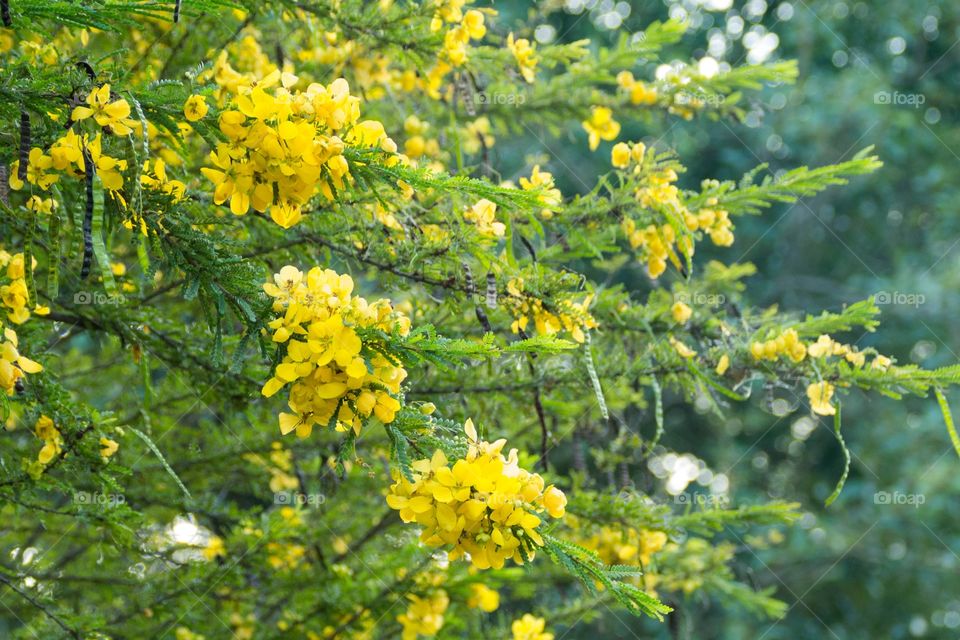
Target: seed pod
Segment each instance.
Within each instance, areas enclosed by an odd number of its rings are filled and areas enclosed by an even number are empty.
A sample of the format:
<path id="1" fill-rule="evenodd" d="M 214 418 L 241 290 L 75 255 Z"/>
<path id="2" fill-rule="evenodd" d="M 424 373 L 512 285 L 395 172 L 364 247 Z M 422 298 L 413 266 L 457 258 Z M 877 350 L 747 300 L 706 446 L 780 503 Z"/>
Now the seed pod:
<path id="1" fill-rule="evenodd" d="M 6 163 L 0 163 L 0 201 L 7 206 L 9 203 L 9 169 Z"/>
<path id="2" fill-rule="evenodd" d="M 473 88 L 469 78 L 466 74 L 460 74 L 455 85 L 455 89 L 462 99 L 467 114 L 472 117 L 476 115 L 476 110 L 473 93 Z"/>
<path id="3" fill-rule="evenodd" d="M 93 161 L 88 148 L 83 146 L 83 155 L 86 189 L 86 204 L 82 232 L 83 230 L 84 252 L 80 276 L 82 280 L 88 277 L 91 269 L 93 254 L 92 228 L 94 208 L 94 175 L 95 171 Z"/>
<path id="4" fill-rule="evenodd" d="M 477 304 L 475 308 L 476 315 L 479 321 L 487 333 L 492 333 L 492 328 L 488 318 L 486 314 L 481 305 Z"/>
<path id="5" fill-rule="evenodd" d="M 87 75 L 91 82 L 96 82 L 96 73 L 90 63 L 84 60 L 76 62 L 75 66 L 81 70 Z"/>
<path id="6" fill-rule="evenodd" d="M 31 124 L 29 114 L 25 111 L 21 111 L 20 118 L 20 146 L 19 151 L 20 161 L 18 169 L 18 178 L 22 181 L 26 181 L 29 162 L 29 157 L 31 145 Z"/>
<path id="7" fill-rule="evenodd" d="M 179 22 L 181 7 L 181 0 L 176 0 L 173 13 L 173 22 L 177 23 Z"/>
<path id="8" fill-rule="evenodd" d="M 486 305 L 491 310 L 496 309 L 498 293 L 496 287 L 496 278 L 493 272 L 488 272 L 486 278 L 487 285 L 486 292 Z"/>
<path id="9" fill-rule="evenodd" d="M 476 292 L 474 281 L 472 276 L 472 272 L 468 264 L 464 262 L 462 265 L 464 276 L 466 292 L 468 296 L 472 298 Z"/>

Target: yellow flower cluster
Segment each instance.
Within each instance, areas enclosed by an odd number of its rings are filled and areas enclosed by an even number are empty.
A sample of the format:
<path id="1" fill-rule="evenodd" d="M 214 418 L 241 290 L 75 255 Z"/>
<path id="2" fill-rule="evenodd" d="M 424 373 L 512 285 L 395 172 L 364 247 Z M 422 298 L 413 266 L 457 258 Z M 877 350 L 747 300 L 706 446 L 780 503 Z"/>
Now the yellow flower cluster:
<path id="1" fill-rule="evenodd" d="M 71 129 L 52 144 L 48 155 L 39 148 L 32 148 L 28 157 L 27 183 L 34 185 L 45 191 L 58 181 L 60 177 L 55 171 L 62 172 L 70 177 L 77 178 L 85 176 L 83 153 L 85 147 L 89 153 L 96 173 L 103 185 L 120 203 L 126 204 L 119 192 L 123 185 L 122 172 L 127 169 L 127 161 L 111 157 L 102 151 L 102 134 L 98 133 L 92 138 L 87 134 L 79 135 Z M 10 187 L 15 190 L 22 190 L 26 184 L 18 178 L 19 160 L 12 163 L 9 181 Z"/>
<path id="2" fill-rule="evenodd" d="M 553 217 L 554 211 L 562 202 L 562 195 L 559 189 L 555 185 L 553 176 L 550 172 L 541 171 L 539 165 L 535 165 L 532 170 L 529 178 L 521 177 L 519 181 L 521 188 L 526 191 L 534 191 L 538 189 L 542 190 L 540 194 L 540 202 L 546 207 L 541 210 L 541 216 L 545 219 L 549 219 Z"/>
<path id="3" fill-rule="evenodd" d="M 404 154 L 413 161 L 425 156 L 433 159 L 439 158 L 441 152 L 438 139 L 427 137 L 430 128 L 430 124 L 421 120 L 415 115 L 411 114 L 404 120 L 404 131 L 407 136 L 404 146 Z"/>
<path id="4" fill-rule="evenodd" d="M 200 170 L 215 185 L 214 202 L 219 205 L 229 200 L 231 211 L 237 215 L 246 214 L 250 208 L 262 213 L 269 212 L 274 222 L 288 229 L 302 220 L 302 209 L 315 194 L 320 193 L 332 201 L 336 190 L 342 190 L 350 177 L 349 165 L 343 153 L 346 145 L 376 147 L 393 154 L 398 147 L 386 134 L 381 123 L 372 120 L 360 121 L 360 98 L 351 95 L 347 81 L 341 78 L 326 86 L 313 82 L 304 91 L 290 90 L 298 81 L 296 76 L 276 70 L 256 82 L 232 69 L 223 56 L 218 61 L 214 77 L 217 83 L 227 90 L 224 110 L 219 114 L 219 128 L 228 140 L 209 155 L 212 166 Z"/>
<path id="5" fill-rule="evenodd" d="M 615 139 L 620 132 L 620 124 L 613 119 L 611 108 L 600 106 L 593 106 L 591 109 L 590 119 L 582 122 L 582 126 L 588 134 L 589 146 L 590 150 L 595 150 L 599 145 L 600 139 L 610 141 Z"/>
<path id="6" fill-rule="evenodd" d="M 811 358 L 827 358 L 831 356 L 843 357 L 848 362 L 858 368 L 865 365 L 866 354 L 857 350 L 853 346 L 840 343 L 833 340 L 828 334 L 821 334 L 815 343 L 809 345 L 808 353 Z M 892 360 L 888 357 L 877 353 L 869 366 L 873 369 L 885 371 L 892 365 Z"/>
<path id="7" fill-rule="evenodd" d="M 512 278 L 507 285 L 507 290 L 510 295 L 503 300 L 515 318 L 511 328 L 514 333 L 525 331 L 532 316 L 535 329 L 539 335 L 554 335 L 563 330 L 567 331 L 575 341 L 581 344 L 585 342 L 586 332 L 599 326 L 596 320 L 589 312 L 589 307 L 592 300 L 592 294 L 586 296 L 580 304 L 568 299 L 561 300 L 555 310 L 547 310 L 540 299 L 527 295 L 524 291 L 524 282 L 522 278 Z"/>
<path id="8" fill-rule="evenodd" d="M 426 596 L 408 595 L 410 602 L 406 612 L 396 617 L 403 627 L 402 640 L 416 640 L 418 636 L 434 637 L 444 625 L 444 615 L 449 605 L 449 598 L 447 592 L 442 589 L 438 589 Z"/>
<path id="9" fill-rule="evenodd" d="M 535 79 L 535 70 L 538 60 L 535 54 L 535 46 L 526 38 L 514 39 L 513 32 L 508 35 L 507 45 L 514 57 L 517 63 L 521 73 L 526 82 L 533 83 Z"/>
<path id="10" fill-rule="evenodd" d="M 444 37 L 443 58 L 451 65 L 455 67 L 463 65 L 467 60 L 467 49 L 471 40 L 478 40 L 484 37 L 486 31 L 484 14 L 477 10 L 469 10 L 464 14 L 460 24 L 447 31 Z"/>
<path id="11" fill-rule="evenodd" d="M 735 555 L 736 546 L 728 542 L 712 543 L 700 537 L 689 536 L 683 543 L 670 543 L 663 549 L 663 566 L 668 566 L 670 571 L 655 575 L 657 585 L 665 591 L 683 593 L 688 595 L 704 587 L 705 576 L 722 574 L 730 569 L 726 568 Z"/>
<path id="12" fill-rule="evenodd" d="M 293 467 L 292 452 L 283 448 L 282 442 L 272 442 L 268 460 L 256 453 L 250 453 L 243 455 L 244 459 L 267 470 L 271 477 L 269 484 L 270 490 L 275 493 L 299 489 L 299 479 L 294 475 L 295 471 Z"/>
<path id="13" fill-rule="evenodd" d="M 53 420 L 45 415 L 41 415 L 37 420 L 34 429 L 37 436 L 44 444 L 38 455 L 37 461 L 42 465 L 47 465 L 57 456 L 61 453 L 63 443 L 61 434 L 54 424 Z"/>
<path id="14" fill-rule="evenodd" d="M 648 566 L 653 555 L 663 549 L 669 539 L 664 532 L 624 526 L 625 527 L 604 525 L 597 528 L 588 535 L 581 534 L 577 539 L 578 544 L 597 553 L 606 565 L 622 564 Z M 571 519 L 574 528 L 578 529 L 581 523 L 575 519 Z"/>
<path id="15" fill-rule="evenodd" d="M 5 308 L 9 322 L 19 325 L 27 321 L 31 314 L 25 274 L 25 259 L 22 253 L 12 255 L 1 249 L 0 252 L 0 279 L 0 308 Z M 40 373 L 43 369 L 42 365 L 20 354 L 18 350 L 18 335 L 12 327 L 4 327 L 4 323 L 0 319 L 0 385 L 0 389 L 10 395 L 15 393 L 18 381 L 28 374 Z M 38 306 L 33 309 L 33 314 L 46 315 L 50 310 L 46 307 Z M 35 258 L 32 266 L 37 267 Z"/>
<path id="16" fill-rule="evenodd" d="M 497 221 L 496 216 L 497 205 L 486 198 L 483 198 L 467 209 L 464 214 L 464 219 L 475 224 L 478 232 L 481 236 L 493 238 L 499 238 L 504 236 L 506 227 L 504 223 Z"/>
<path id="17" fill-rule="evenodd" d="M 12 254 L 0 249 L 0 269 L 5 269 L 0 276 L 0 282 L 7 281 L 0 286 L 0 303 L 6 308 L 8 320 L 15 324 L 22 324 L 29 319 L 31 312 L 29 308 L 29 294 L 27 286 L 25 268 L 25 259 L 23 253 Z M 36 306 L 32 312 L 38 315 L 48 315 L 49 309 L 44 306 Z M 33 269 L 38 265 L 35 257 L 32 261 Z"/>
<path id="18" fill-rule="evenodd" d="M 620 225 L 632 248 L 640 252 L 640 259 L 646 262 L 648 272 L 651 278 L 657 278 L 665 271 L 668 258 L 677 268 L 681 264 L 674 247 L 677 242 L 676 232 L 672 226 L 665 224 L 659 226 L 651 224 L 642 229 L 638 229 L 635 220 L 626 216 Z M 686 239 L 681 239 L 682 243 Z"/>
<path id="19" fill-rule="evenodd" d="M 273 300 L 273 309 L 277 316 L 270 324 L 273 342 L 285 345 L 285 353 L 272 378 L 263 387 L 262 394 L 268 398 L 290 383 L 289 406 L 293 413 L 281 413 L 279 419 L 281 434 L 295 431 L 300 438 L 309 436 L 315 424 L 327 425 L 335 420 L 339 430 L 353 429 L 358 435 L 364 421 L 373 414 L 383 423 L 392 422 L 401 404 L 392 394 L 397 394 L 407 374 L 403 367 L 390 361 L 377 351 L 365 347 L 357 330 L 370 328 L 407 335 L 410 327 L 409 319 L 393 309 L 389 301 L 384 299 L 369 304 L 363 297 L 351 296 L 354 284 L 350 276 L 314 267 L 306 275 L 292 266 L 286 266 L 262 287 Z"/>
<path id="20" fill-rule="evenodd" d="M 279 571 L 291 571 L 302 565 L 307 551 L 303 545 L 287 542 L 282 543 L 276 542 L 270 542 L 265 545 L 265 550 L 267 554 L 267 560 L 273 569 Z"/>
<path id="21" fill-rule="evenodd" d="M 467 123 L 463 130 L 463 151 L 468 154 L 475 154 L 480 152 L 481 148 L 490 149 L 495 145 L 496 141 L 495 137 L 491 133 L 491 125 L 489 120 L 486 116 L 482 116 L 468 123 Z"/>
<path id="22" fill-rule="evenodd" d="M 467 456 L 450 464 L 443 452 L 437 449 L 432 458 L 413 462 L 414 482 L 400 475 L 392 486 L 386 499 L 389 506 L 396 509 L 404 522 L 416 522 L 422 526 L 421 541 L 432 547 L 452 546 L 449 556 L 453 560 L 467 555 L 477 569 L 502 568 L 509 557 L 519 564 L 534 558 L 537 547 L 543 546 L 543 540 L 537 530 L 542 521 L 538 514 L 545 512 L 557 519 L 564 515 L 567 497 L 554 486 L 545 487 L 543 477 L 520 469 L 515 448 L 506 458 L 501 452 L 507 441 L 502 439 L 492 443 L 479 441 L 472 421 L 468 420 L 464 428 L 470 445 Z"/>
<path id="23" fill-rule="evenodd" d="M 788 357 L 794 362 L 801 362 L 808 354 L 811 358 L 822 359 L 834 356 L 841 357 L 855 367 L 863 367 L 866 363 L 866 353 L 859 351 L 853 346 L 840 343 L 834 340 L 827 334 L 820 335 L 817 341 L 808 345 L 800 340 L 795 329 L 788 329 L 774 339 L 750 343 L 750 351 L 753 357 L 757 360 L 775 361 L 784 356 Z M 871 363 L 871 368 L 883 371 L 889 368 L 892 364 L 892 360 L 888 357 L 877 353 Z"/>
<path id="24" fill-rule="evenodd" d="M 729 213 L 725 210 L 710 208 L 702 208 L 695 212 L 684 210 L 684 220 L 688 229 L 692 231 L 702 230 L 710 236 L 712 242 L 717 246 L 725 247 L 733 245 L 734 239 L 732 222 L 729 218 Z M 709 199 L 715 204 L 715 199 Z"/>
<path id="25" fill-rule="evenodd" d="M 672 215 L 682 219 L 687 230 L 691 232 L 701 231 L 709 236 L 716 246 L 729 246 L 734 242 L 733 227 L 727 211 L 715 208 L 717 203 L 716 199 L 709 199 L 705 207 L 693 213 L 680 201 L 680 191 L 674 183 L 679 179 L 673 168 L 659 168 L 645 176 L 635 195 L 640 205 L 645 208 L 655 210 L 665 209 Z M 651 277 L 655 278 L 662 274 L 669 259 L 676 267 L 681 268 L 677 250 L 685 254 L 692 254 L 694 250 L 692 239 L 687 236 L 678 237 L 675 229 L 668 224 L 647 226 L 641 229 L 633 219 L 625 218 L 622 223 L 623 230 L 633 249 L 640 250 L 640 259 L 646 263 Z M 645 145 L 639 142 L 634 144 L 617 143 L 611 151 L 611 163 L 616 169 L 628 169 L 632 164 L 634 173 L 641 174 L 647 153 Z"/>
<path id="26" fill-rule="evenodd" d="M 807 347 L 799 338 L 795 329 L 788 329 L 775 338 L 761 342 L 752 342 L 749 347 L 751 355 L 757 360 L 777 361 L 782 357 L 787 357 L 794 362 L 801 362 L 807 356 Z"/>
<path id="27" fill-rule="evenodd" d="M 545 632 L 545 620 L 528 613 L 523 615 L 523 617 L 514 621 L 511 626 L 512 636 L 512 640 L 554 640 L 554 633 Z"/>
<path id="28" fill-rule="evenodd" d="M 658 96 L 656 89 L 640 81 L 636 80 L 631 72 L 627 71 L 621 71 L 616 78 L 619 87 L 626 91 L 631 103 L 635 105 L 651 105 L 656 104 Z"/>

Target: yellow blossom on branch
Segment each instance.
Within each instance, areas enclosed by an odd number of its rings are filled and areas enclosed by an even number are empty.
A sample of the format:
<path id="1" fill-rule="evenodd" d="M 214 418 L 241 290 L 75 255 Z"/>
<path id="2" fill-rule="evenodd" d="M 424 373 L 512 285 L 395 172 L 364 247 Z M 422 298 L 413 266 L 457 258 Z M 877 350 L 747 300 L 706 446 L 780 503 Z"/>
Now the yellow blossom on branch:
<path id="1" fill-rule="evenodd" d="M 305 274 L 292 266 L 286 266 L 262 287 L 274 300 L 273 309 L 277 316 L 268 325 L 273 331 L 272 340 L 285 350 L 283 358 L 261 391 L 268 398 L 290 384 L 289 407 L 292 413 L 280 413 L 279 420 L 281 433 L 285 435 L 293 431 L 301 438 L 309 436 L 314 425 L 335 424 L 338 429 L 351 429 L 359 435 L 364 420 L 374 415 L 383 423 L 391 423 L 402 405 L 395 396 L 407 374 L 404 368 L 387 358 L 379 351 L 366 348 L 357 330 L 376 329 L 388 333 L 396 331 L 403 335 L 409 332 L 409 318 L 394 310 L 389 301 L 381 299 L 372 303 L 352 295 L 353 281 L 349 276 L 316 267 Z"/>
<path id="2" fill-rule="evenodd" d="M 451 462 L 440 449 L 429 459 L 416 460 L 412 465 L 413 481 L 400 475 L 387 496 L 387 505 L 397 510 L 403 522 L 415 522 L 422 527 L 420 540 L 431 547 L 448 547 L 451 560 L 468 556 L 472 564 L 479 569 L 501 568 L 510 557 L 518 564 L 533 560 L 536 550 L 545 543 L 538 531 L 543 511 L 555 518 L 563 517 L 567 499 L 560 490 L 552 486 L 546 487 L 542 477 L 519 467 L 516 449 L 505 456 L 501 452 L 507 441 L 501 439 L 493 443 L 479 441 L 471 420 L 464 427 L 470 446 L 465 458 Z"/>
<path id="3" fill-rule="evenodd" d="M 102 127 L 108 127 L 116 135 L 126 135 L 132 132 L 135 121 L 129 118 L 131 110 L 127 101 L 123 99 L 110 100 L 111 95 L 110 84 L 105 84 L 88 94 L 86 101 L 88 106 L 76 106 L 71 115 L 72 120 L 81 121 L 91 117 Z"/>

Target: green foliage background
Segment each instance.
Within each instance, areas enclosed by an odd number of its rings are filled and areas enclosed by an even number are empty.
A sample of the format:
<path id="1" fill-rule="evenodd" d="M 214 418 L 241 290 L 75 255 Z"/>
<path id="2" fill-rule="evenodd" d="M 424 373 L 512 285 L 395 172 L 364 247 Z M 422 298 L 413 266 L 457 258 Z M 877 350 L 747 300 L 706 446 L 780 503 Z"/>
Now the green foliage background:
<path id="1" fill-rule="evenodd" d="M 22 340 L 44 346 L 44 364 L 63 384 L 39 376 L 23 399 L 61 408 L 57 421 L 126 429 L 121 454 L 101 473 L 94 443 L 41 482 L 20 490 L 22 473 L 12 464 L 35 444 L 22 430 L 4 434 L 1 576 L 0 634 L 78 637 L 71 624 L 144 637 L 170 637 L 178 625 L 227 639 L 247 616 L 268 624 L 262 637 L 303 637 L 302 627 L 321 621 L 338 634 L 369 617 L 382 621 L 383 637 L 397 636 L 398 595 L 416 586 L 414 575 L 432 561 L 382 502 L 388 463 L 378 446 L 405 464 L 423 418 L 411 410 L 386 432 L 368 430 L 356 451 L 342 434 L 317 431 L 310 440 L 288 440 L 299 490 L 333 499 L 305 512 L 306 527 L 279 516 L 265 464 L 274 448 L 277 407 L 257 396 L 270 355 L 255 344 L 260 282 L 287 262 L 325 264 L 355 275 L 359 291 L 425 295 L 403 275 L 420 267 L 421 254 L 386 269 L 375 257 L 361 260 L 340 237 L 340 219 L 314 216 L 312 228 L 284 232 L 264 220 L 224 221 L 190 202 L 164 221 L 167 241 L 148 247 L 158 267 L 188 276 L 149 293 L 141 305 L 119 309 L 73 306 L 67 277 L 63 308 L 24 327 Z M 629 615 L 603 596 L 592 600 L 574 580 L 541 557 L 529 573 L 512 567 L 488 579 L 458 569 L 445 587 L 462 602 L 471 582 L 484 581 L 512 597 L 484 622 L 452 615 L 441 637 L 498 637 L 535 603 L 558 638 L 951 638 L 960 630 L 960 476 L 939 408 L 932 398 L 895 401 L 855 391 L 843 398 L 844 434 L 853 466 L 839 499 L 824 506 L 844 468 L 844 454 L 828 421 L 812 422 L 806 402 L 785 385 L 755 386 L 750 402 L 729 402 L 720 420 L 707 401 L 691 403 L 671 387 L 663 394 L 661 450 L 692 454 L 729 479 L 733 511 L 684 511 L 683 505 L 652 506 L 636 498 L 641 492 L 665 498 L 654 463 L 636 454 L 656 430 L 658 408 L 644 389 L 620 384 L 623 354 L 597 349 L 595 367 L 637 434 L 614 439 L 619 427 L 600 420 L 583 351 L 566 357 L 552 341 L 519 344 L 457 341 L 481 337 L 481 329 L 451 294 L 414 323 L 450 324 L 450 341 L 425 331 L 417 344 L 393 344 L 413 361 L 408 402 L 434 401 L 446 419 L 423 443 L 454 448 L 458 418 L 475 415 L 491 435 L 508 433 L 531 469 L 541 436 L 531 405 L 527 352 L 560 356 L 541 372 L 552 384 L 544 408 L 565 430 L 550 458 L 552 473 L 571 480 L 571 510 L 639 524 L 665 521 L 676 538 L 713 531 L 738 551 L 735 567 L 709 566 L 710 591 L 667 601 L 675 610 L 666 623 Z M 849 302 L 874 296 L 884 315 L 881 331 L 846 334 L 845 340 L 930 369 L 960 363 L 956 322 L 960 227 L 956 218 L 960 83 L 960 11 L 955 2 L 737 1 L 731 9 L 705 10 L 703 1 L 556 2 L 494 3 L 503 24 L 550 25 L 557 42 L 616 46 L 617 40 L 601 23 L 615 10 L 629 32 L 672 17 L 689 19 L 692 29 L 659 57 L 701 58 L 719 30 L 735 35 L 759 25 L 780 37 L 771 59 L 799 60 L 798 82 L 749 92 L 721 118 L 630 117 L 620 138 L 675 149 L 688 168 L 680 183 L 692 190 L 705 178 L 736 180 L 762 162 L 773 171 L 845 162 L 870 144 L 885 164 L 880 170 L 810 197 L 737 219 L 737 242 L 731 250 L 698 245 L 700 269 L 712 258 L 755 263 L 744 297 L 753 306 L 774 305 L 816 315 L 823 309 L 868 317 Z M 492 151 L 502 178 L 515 180 L 540 160 L 566 197 L 587 193 L 610 168 L 609 144 L 591 154 L 577 121 L 590 100 L 573 88 L 544 105 L 543 125 L 513 126 Z M 144 522 L 170 522 L 188 511 L 229 545 L 226 557 L 202 564 L 140 545 Z M 381 166 L 370 156 L 358 175 L 370 183 L 400 177 L 456 198 L 524 198 L 457 178 L 430 178 Z M 93 25 L 138 3 L 28 2 L 19 7 Z M 56 549 L 30 569 L 40 582 L 57 585 L 50 599 L 17 598 L 15 576 L 27 545 Z M 650 280 L 624 256 L 601 263 L 580 259 L 569 265 L 597 279 L 609 267 L 628 290 L 647 294 Z M 186 89 L 164 84 L 138 95 L 151 119 L 177 118 Z M 40 111 L 48 104 L 8 76 L 0 88 L 3 122 L 15 122 L 21 99 Z M 234 25 L 205 17 L 229 2 L 185 2 L 186 18 L 208 27 L 215 41 L 230 39 Z M 765 545 L 766 527 L 794 519 L 783 503 L 800 503 L 801 513 L 781 544 Z M 295 543 L 307 549 L 295 570 L 278 570 L 271 558 Z M 178 70 L 194 68 L 205 53 L 187 44 L 172 57 Z M 112 506 L 77 504 L 77 490 L 89 495 L 123 494 L 124 503 Z M 369 115 L 401 123 L 405 104 L 372 104 Z M 347 30 L 367 36 L 379 16 L 358 10 Z M 731 37 L 722 59 L 740 65 L 747 54 L 740 37 Z M 424 43 L 381 38 L 383 44 L 418 56 Z M 17 216 L 7 216 L 1 230 L 21 238 L 29 229 Z M 920 107 L 882 102 L 895 92 L 924 98 Z M 215 244 L 193 226 L 201 222 L 226 227 Z M 572 564 L 579 551 L 559 541 L 553 551 Z M 922 497 L 922 505 L 883 503 L 889 495 Z M 509 123 L 512 105 L 491 105 L 491 112 Z M 785 67 L 757 73 L 760 80 L 792 73 Z M 309 3 L 322 20 L 334 14 L 322 3 Z M 83 396 L 90 406 L 72 403 L 66 389 Z M 143 347 L 139 363 L 129 357 L 132 343 Z M 77 263 L 76 242 L 63 253 Z"/>
<path id="2" fill-rule="evenodd" d="M 757 218 L 741 219 L 735 253 L 756 264 L 760 275 L 748 279 L 751 300 L 795 309 L 838 309 L 846 301 L 884 292 L 922 299 L 922 304 L 884 304 L 880 334 L 853 335 L 857 345 L 879 344 L 902 361 L 934 367 L 956 360 L 958 348 L 958 181 L 960 130 L 958 118 L 960 7 L 950 1 L 906 2 L 803 0 L 792 2 L 736 2 L 729 12 L 692 11 L 704 24 L 687 39 L 703 51 L 712 29 L 728 32 L 731 17 L 746 17 L 744 32 L 757 23 L 780 37 L 775 56 L 800 61 L 797 85 L 767 89 L 759 99 L 765 113 L 743 124 L 658 121 L 630 133 L 671 142 L 688 162 L 690 183 L 707 176 L 735 177 L 763 160 L 775 168 L 836 162 L 873 143 L 885 166 L 870 177 L 797 204 L 779 206 Z M 666 405 L 667 420 L 686 427 L 666 433 L 664 443 L 678 451 L 689 450 L 720 469 L 729 468 L 738 501 L 773 497 L 802 502 L 807 511 L 783 547 L 753 557 L 754 580 L 776 586 L 791 608 L 786 618 L 774 624 L 752 621 L 716 605 L 690 623 L 689 638 L 954 638 L 960 628 L 960 537 L 956 527 L 960 476 L 936 406 L 914 399 L 899 404 L 855 394 L 844 404 L 845 437 L 854 455 L 850 477 L 839 500 L 827 509 L 822 506 L 843 458 L 825 424 L 802 440 L 790 434 L 799 413 L 762 412 L 737 404 L 724 430 L 680 403 Z M 564 191 L 579 188 L 572 167 L 597 166 L 606 158 L 582 157 L 580 144 L 558 148 L 564 163 L 552 164 Z M 566 40 L 596 32 L 592 19 L 603 12 L 553 15 L 550 21 Z M 680 5 L 690 10 L 696 3 L 632 2 L 627 24 L 642 25 Z M 925 495 L 921 506 L 875 504 L 876 492 Z M 920 107 L 876 103 L 877 92 L 924 95 Z M 734 63 L 747 53 L 741 38 L 731 38 L 725 59 Z M 894 55 L 891 40 L 902 37 L 906 50 Z M 617 623 L 609 621 L 596 627 L 616 634 Z M 591 637 L 592 631 L 574 632 L 567 637 Z"/>

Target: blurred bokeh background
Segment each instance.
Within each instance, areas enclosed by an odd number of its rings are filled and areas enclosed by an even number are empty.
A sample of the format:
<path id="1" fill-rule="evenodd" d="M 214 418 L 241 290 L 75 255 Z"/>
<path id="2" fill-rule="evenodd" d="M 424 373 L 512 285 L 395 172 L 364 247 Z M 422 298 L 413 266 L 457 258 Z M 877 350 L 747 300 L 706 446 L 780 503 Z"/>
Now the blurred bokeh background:
<path id="1" fill-rule="evenodd" d="M 667 119 L 626 122 L 621 137 L 676 149 L 690 170 L 680 181 L 691 188 L 707 177 L 734 179 L 762 162 L 776 171 L 838 162 L 873 144 L 886 165 L 879 172 L 821 195 L 738 221 L 735 246 L 697 257 L 755 263 L 759 273 L 748 281 L 752 302 L 817 313 L 874 295 L 883 312 L 881 329 L 875 334 L 845 336 L 850 343 L 878 347 L 901 362 L 933 367 L 960 360 L 957 284 L 960 277 L 960 127 L 957 120 L 960 97 L 960 4 L 953 0 L 850 1 L 838 0 L 633 0 L 568 0 L 564 1 L 494 3 L 503 20 L 533 18 L 540 42 L 573 41 L 587 36 L 601 43 L 668 17 L 687 19 L 691 28 L 675 55 L 709 66 L 797 58 L 801 77 L 796 85 L 771 87 L 749 101 L 743 122 Z M 787 618 L 773 624 L 705 601 L 681 610 L 670 628 L 606 615 L 559 635 L 564 638 L 612 637 L 766 638 L 960 638 L 960 462 L 951 447 L 936 402 L 910 399 L 899 403 L 853 393 L 844 404 L 845 435 L 854 457 L 851 475 L 839 500 L 828 508 L 823 505 L 843 467 L 842 454 L 827 423 L 816 424 L 792 398 L 774 395 L 736 406 L 722 424 L 677 399 L 667 407 L 666 447 L 697 457 L 728 480 L 734 503 L 749 504 L 773 497 L 801 502 L 806 514 L 782 543 L 763 551 L 746 551 L 743 573 L 757 587 L 773 586 L 790 607 Z M 498 147 L 503 160 L 522 166 L 530 154 L 542 153 L 565 196 L 587 190 L 579 175 L 594 176 L 608 169 L 609 144 L 590 154 L 579 129 L 570 128 L 570 144 L 546 146 L 536 135 L 520 136 Z M 666 56 L 637 77 L 651 78 L 675 62 Z"/>

